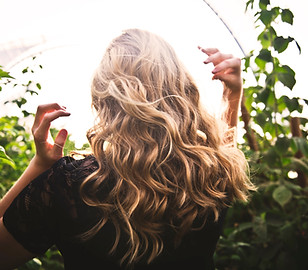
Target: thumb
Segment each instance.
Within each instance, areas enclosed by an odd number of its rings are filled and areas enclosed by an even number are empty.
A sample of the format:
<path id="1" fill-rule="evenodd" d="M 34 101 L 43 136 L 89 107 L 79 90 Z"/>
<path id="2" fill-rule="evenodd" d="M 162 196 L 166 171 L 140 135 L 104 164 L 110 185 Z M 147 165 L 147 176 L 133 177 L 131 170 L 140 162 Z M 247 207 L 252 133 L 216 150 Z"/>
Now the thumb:
<path id="1" fill-rule="evenodd" d="M 214 75 L 213 74 L 212 80 L 219 80 L 224 83 L 228 85 L 231 84 L 232 86 L 233 82 L 233 79 L 231 75 L 230 74 L 218 73 Z"/>
<path id="2" fill-rule="evenodd" d="M 54 148 L 54 152 L 55 156 L 63 156 L 63 151 L 64 145 L 66 141 L 68 134 L 68 133 L 66 129 L 61 129 L 57 135 L 55 139 Z"/>
<path id="3" fill-rule="evenodd" d="M 212 80 L 218 80 L 225 81 L 225 79 L 226 79 L 224 75 L 222 74 L 216 73 L 218 74 L 213 75 Z"/>

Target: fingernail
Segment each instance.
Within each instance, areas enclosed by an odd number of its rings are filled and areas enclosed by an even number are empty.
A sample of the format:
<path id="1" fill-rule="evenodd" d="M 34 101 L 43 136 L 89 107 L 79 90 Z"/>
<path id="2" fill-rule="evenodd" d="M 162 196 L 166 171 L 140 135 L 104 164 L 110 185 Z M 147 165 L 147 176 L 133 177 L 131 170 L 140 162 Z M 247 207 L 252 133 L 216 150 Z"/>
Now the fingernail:
<path id="1" fill-rule="evenodd" d="M 207 64 L 211 62 L 210 61 L 209 59 L 206 59 L 203 63 Z"/>
<path id="2" fill-rule="evenodd" d="M 218 71 L 215 67 L 212 71 L 213 74 L 216 74 Z"/>
<path id="3" fill-rule="evenodd" d="M 63 137 L 63 138 L 67 136 L 68 132 L 66 129 L 63 129 L 59 131 L 59 136 Z"/>

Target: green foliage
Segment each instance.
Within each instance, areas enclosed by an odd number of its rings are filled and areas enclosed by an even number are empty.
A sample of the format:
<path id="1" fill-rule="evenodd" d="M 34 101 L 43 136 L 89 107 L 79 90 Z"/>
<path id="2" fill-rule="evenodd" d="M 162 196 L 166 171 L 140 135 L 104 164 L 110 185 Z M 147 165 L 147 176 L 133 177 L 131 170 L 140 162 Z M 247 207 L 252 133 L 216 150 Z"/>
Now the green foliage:
<path id="1" fill-rule="evenodd" d="M 19 118 L 15 116 L 11 117 L 7 116 L 0 118 L 0 144 L 6 151 L 8 157 L 12 164 L 4 161 L 0 163 L 0 197 L 2 197 L 5 193 L 19 177 L 28 165 L 30 160 L 33 156 L 35 151 L 33 142 L 30 139 L 30 134 L 25 130 L 24 126 L 19 123 Z"/>
<path id="2" fill-rule="evenodd" d="M 1 82 L 2 78 L 9 78 L 13 79 L 13 77 L 9 75 L 9 72 L 4 71 L 2 68 L 2 66 L 0 66 L 0 80 Z M 0 91 L 2 90 L 1 88 Z"/>
<path id="3" fill-rule="evenodd" d="M 1 163 L 5 163 L 15 168 L 15 164 L 11 158 L 7 155 L 5 150 L 3 146 L 2 147 L 0 143 L 0 159 Z M 1 65 L 0 68 L 0 81 L 4 78 L 9 78 L 14 79 L 13 77 L 9 75 L 9 73 L 3 70 Z M 2 87 L 0 84 L 0 91 L 2 91 Z"/>
<path id="4" fill-rule="evenodd" d="M 279 54 L 285 52 L 291 42 L 295 42 L 300 53 L 301 49 L 297 42 L 290 36 L 286 37 L 278 36 L 275 29 L 277 23 L 285 23 L 292 24 L 294 16 L 290 10 L 271 6 L 270 0 L 248 0 L 245 8 L 257 8 L 254 4 L 258 2 L 258 10 L 255 15 L 258 29 L 261 29 L 258 37 L 261 47 L 259 51 L 252 51 L 245 59 L 244 72 L 251 68 L 257 81 L 257 86 L 250 86 L 245 88 L 244 111 L 247 110 L 248 117 L 242 119 L 248 127 L 244 136 L 245 142 L 241 147 L 249 159 L 252 175 L 252 179 L 258 187 L 258 191 L 253 194 L 249 203 L 235 203 L 233 207 L 229 209 L 223 234 L 219 242 L 215 256 L 216 265 L 218 269 L 260 269 L 265 270 L 308 269 L 308 259 L 307 255 L 308 245 L 308 190 L 307 186 L 308 164 L 307 124 L 308 120 L 300 115 L 307 104 L 307 100 L 280 94 L 281 88 L 292 90 L 296 82 L 294 69 L 279 62 Z M 292 116 L 296 113 L 297 117 Z"/>
<path id="5" fill-rule="evenodd" d="M 0 158 L 1 162 L 5 163 L 9 165 L 14 168 L 16 168 L 14 161 L 6 154 L 4 147 L 0 146 Z"/>
<path id="6" fill-rule="evenodd" d="M 257 25 L 260 30 L 258 38 L 261 48 L 250 53 L 244 60 L 244 71 L 252 70 L 257 82 L 254 86 L 246 87 L 243 108 L 247 110 L 248 118 L 241 117 L 246 125 L 245 143 L 240 146 L 249 159 L 253 181 L 258 187 L 258 191 L 253 193 L 249 203 L 236 202 L 228 212 L 222 237 L 220 239 L 214 256 L 217 269 L 224 270 L 230 269 L 235 270 L 245 269 L 254 270 L 260 270 L 308 269 L 308 194 L 307 182 L 308 168 L 307 119 L 299 116 L 294 118 L 293 113 L 300 114 L 308 103 L 305 99 L 278 94 L 282 87 L 291 91 L 296 83 L 296 74 L 293 69 L 279 60 L 279 55 L 287 51 L 291 42 L 295 43 L 300 53 L 301 48 L 294 38 L 289 36 L 285 37 L 277 35 L 275 28 L 277 23 L 293 24 L 294 16 L 290 10 L 271 6 L 270 0 L 247 0 L 246 9 L 258 9 L 255 15 Z M 32 137 L 21 120 L 18 116 L 2 116 L 0 120 L 0 199 L 22 173 L 35 153 L 34 145 Z M 42 87 L 39 83 L 30 80 L 26 83 L 18 84 L 14 78 L 0 67 L 0 92 L 2 89 L 1 85 L 9 85 L 12 90 L 17 86 L 22 86 L 24 91 L 19 97 L 5 102 L 16 105 L 26 119 L 33 117 L 32 113 L 23 109 L 29 98 L 38 94 Z M 45 255 L 31 261 L 18 269 L 57 269 L 63 269 L 63 262 L 58 250 L 53 246 Z M 65 155 L 71 150 L 76 149 L 74 143 L 68 138 L 65 148 Z M 22 74 L 33 73 L 33 68 L 27 67 L 21 71 Z M 51 129 L 53 137 L 58 130 Z"/>
<path id="7" fill-rule="evenodd" d="M 12 186 L 25 169 L 34 154 L 34 145 L 30 137 L 29 130 L 26 130 L 24 122 L 34 114 L 23 109 L 23 107 L 27 102 L 27 95 L 39 94 L 36 90 L 33 90 L 33 86 L 34 82 L 30 81 L 23 83 L 13 77 L 0 66 L 0 90 L 2 90 L 4 85 L 6 87 L 11 91 L 20 87 L 23 91 L 19 95 L 19 97 L 12 100 L 7 100 L 0 106 L 4 106 L 9 103 L 17 106 L 25 118 L 20 120 L 19 116 L 2 116 L 0 119 L 0 191 L 0 199 L 4 194 L 8 188 Z M 25 70 L 29 70 L 34 74 L 34 67 L 28 67 L 21 72 L 23 75 Z M 35 60 L 34 56 L 31 60 Z"/>
<path id="8" fill-rule="evenodd" d="M 35 146 L 32 135 L 30 133 L 29 126 L 24 123 L 33 121 L 33 113 L 24 110 L 23 107 L 28 101 L 27 94 L 30 98 L 33 95 L 39 95 L 37 90 L 41 90 L 41 85 L 30 80 L 26 83 L 18 83 L 16 79 L 10 76 L 8 72 L 4 71 L 0 67 L 0 83 L 11 89 L 8 90 L 13 91 L 17 86 L 21 86 L 24 89 L 18 98 L 5 101 L 3 105 L 10 104 L 15 104 L 24 117 L 16 116 L 4 116 L 0 117 L 0 200 L 8 190 L 25 170 L 35 153 Z M 62 257 L 56 247 L 51 247 L 44 256 L 41 256 L 30 261 L 17 269 L 21 270 L 43 270 L 48 269 L 59 270 L 64 269 Z M 76 149 L 74 142 L 70 140 L 70 136 L 69 135 L 67 141 L 64 147 L 64 151 L 66 155 L 71 151 Z M 24 74 L 28 72 L 34 73 L 33 68 L 26 67 L 21 73 Z M 57 134 L 58 130 L 53 128 L 51 131 L 53 138 Z M 88 148 L 88 145 L 84 145 L 82 149 Z M 3 90 L 1 86 L 0 91 Z"/>

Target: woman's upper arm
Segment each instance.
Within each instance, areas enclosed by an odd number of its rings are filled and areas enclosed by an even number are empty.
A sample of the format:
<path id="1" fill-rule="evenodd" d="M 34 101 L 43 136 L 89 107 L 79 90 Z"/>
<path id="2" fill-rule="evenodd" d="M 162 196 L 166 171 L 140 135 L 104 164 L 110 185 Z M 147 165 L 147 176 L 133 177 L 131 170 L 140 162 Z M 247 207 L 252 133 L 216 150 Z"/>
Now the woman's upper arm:
<path id="1" fill-rule="evenodd" d="M 26 250 L 22 245 L 18 243 L 5 227 L 3 223 L 3 219 L 1 217 L 0 222 L 0 270 L 9 269 L 13 269 L 13 268 L 21 265 L 36 256 L 32 253 Z"/>

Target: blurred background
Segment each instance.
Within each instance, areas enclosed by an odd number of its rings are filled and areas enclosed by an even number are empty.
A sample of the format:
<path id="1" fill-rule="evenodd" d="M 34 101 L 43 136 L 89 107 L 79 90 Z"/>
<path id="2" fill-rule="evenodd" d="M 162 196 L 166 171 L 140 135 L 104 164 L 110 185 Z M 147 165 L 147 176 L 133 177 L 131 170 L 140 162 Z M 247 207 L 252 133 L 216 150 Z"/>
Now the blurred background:
<path id="1" fill-rule="evenodd" d="M 70 119 L 58 120 L 56 124 L 59 128 L 65 126 L 73 136 L 73 140 L 80 144 L 85 141 L 85 132 L 93 124 L 90 106 L 90 86 L 92 73 L 98 64 L 108 43 L 123 30 L 129 28 L 141 28 L 157 33 L 166 39 L 176 50 L 180 57 L 192 74 L 200 88 L 203 102 L 209 109 L 215 112 L 221 97 L 221 87 L 219 83 L 211 81 L 211 66 L 206 66 L 202 63 L 205 59 L 204 55 L 197 50 L 197 46 L 208 47 L 216 47 L 225 52 L 231 53 L 241 58 L 256 47 L 258 29 L 254 28 L 253 10 L 245 11 L 246 1 L 242 0 L 170 0 L 166 1 L 162 0 L 64 0 L 45 1 L 39 0 L 12 0 L 8 1 L 0 0 L 0 16 L 2 24 L 0 39 L 0 65 L 16 79 L 21 78 L 27 81 L 27 76 L 21 71 L 30 65 L 35 72 L 28 75 L 41 85 L 40 95 L 31 97 L 25 107 L 34 113 L 38 104 L 50 102 L 56 102 L 66 106 L 72 114 Z M 303 34 L 305 22 L 305 12 L 308 6 L 307 1 L 303 0 L 285 1 L 279 0 L 279 6 L 284 7 L 290 7 L 295 16 L 292 32 L 302 49 L 300 56 L 294 43 L 286 57 L 287 64 L 296 67 L 296 75 L 297 83 L 293 91 L 294 95 L 308 98 L 305 79 L 305 70 L 308 44 L 307 35 Z M 1 96 L 0 101 L 19 95 L 17 90 L 4 89 Z M 2 113 L 9 114 L 13 107 L 7 106 L 1 109 Z M 290 31 L 286 25 L 280 28 L 281 33 Z M 247 80 L 254 80 L 248 76 Z M 31 58 L 36 55 L 35 61 Z"/>

